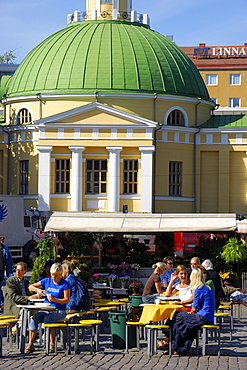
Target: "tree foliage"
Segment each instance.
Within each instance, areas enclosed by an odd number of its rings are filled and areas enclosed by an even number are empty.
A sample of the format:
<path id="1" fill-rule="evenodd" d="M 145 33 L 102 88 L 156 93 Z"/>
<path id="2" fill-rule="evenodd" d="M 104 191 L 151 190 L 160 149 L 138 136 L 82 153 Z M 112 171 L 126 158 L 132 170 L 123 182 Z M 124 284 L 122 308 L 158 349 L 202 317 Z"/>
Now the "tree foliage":
<path id="1" fill-rule="evenodd" d="M 3 64 L 13 64 L 16 58 L 17 58 L 15 54 L 14 55 L 14 50 L 10 50 L 4 53 L 5 54 L 0 55 L 0 63 Z"/>
<path id="2" fill-rule="evenodd" d="M 243 261 L 247 259 L 247 251 L 246 244 L 240 241 L 235 238 L 230 238 L 227 243 L 223 246 L 223 251 L 221 254 L 222 258 L 224 258 L 224 259 L 227 264 L 230 263 L 238 263 Z"/>
<path id="3" fill-rule="evenodd" d="M 32 273 L 32 275 L 30 279 L 30 283 L 32 284 L 36 282 L 40 275 L 43 273 L 45 265 L 48 260 L 55 260 L 55 243 L 52 239 L 48 238 L 44 239 L 42 239 L 38 244 L 36 248 L 40 249 L 39 250 L 39 255 L 34 262 Z"/>

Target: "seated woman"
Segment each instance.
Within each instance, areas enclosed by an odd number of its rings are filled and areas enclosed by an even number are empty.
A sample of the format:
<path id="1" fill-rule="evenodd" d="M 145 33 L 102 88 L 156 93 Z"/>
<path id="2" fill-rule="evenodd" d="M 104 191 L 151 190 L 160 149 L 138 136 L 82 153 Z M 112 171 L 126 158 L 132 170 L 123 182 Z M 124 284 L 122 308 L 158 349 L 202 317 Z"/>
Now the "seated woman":
<path id="1" fill-rule="evenodd" d="M 192 303 L 193 301 L 193 294 L 192 289 L 188 275 L 186 267 L 182 265 L 178 265 L 175 271 L 171 276 L 171 279 L 169 284 L 167 288 L 165 296 L 168 297 L 174 296 L 178 291 L 180 300 L 176 301 L 173 301 L 173 304 L 180 304 L 186 307 L 187 311 L 190 312 Z M 178 278 L 181 281 L 178 283 L 174 286 L 174 283 Z"/>
<path id="2" fill-rule="evenodd" d="M 213 323 L 214 317 L 215 299 L 214 292 L 206 284 L 203 277 L 202 271 L 198 268 L 193 270 L 190 277 L 192 289 L 194 292 L 194 299 L 190 313 L 184 312 L 177 312 L 173 329 L 172 349 L 174 354 L 185 355 L 187 354 L 197 333 L 197 329 L 201 327 L 200 326 Z"/>
<path id="3" fill-rule="evenodd" d="M 214 283 L 210 278 L 209 280 L 208 275 L 206 269 L 202 266 L 204 265 L 201 265 L 198 267 L 202 270 L 203 278 L 206 283 L 214 292 L 215 294 L 215 287 Z"/>
<path id="4" fill-rule="evenodd" d="M 178 291 L 180 300 L 172 301 L 172 304 L 181 304 L 186 308 L 187 312 L 191 312 L 191 307 L 193 300 L 193 294 L 192 289 L 188 275 L 186 267 L 182 265 L 178 265 L 175 271 L 172 273 L 171 278 L 166 291 L 165 296 L 168 297 L 174 296 Z M 164 347 L 169 344 L 169 340 L 166 335 L 165 338 L 157 342 L 157 347 Z M 171 329 L 173 328 L 174 320 L 169 319 L 166 323 Z M 178 279 L 181 281 L 174 286 L 174 282 Z"/>
<path id="5" fill-rule="evenodd" d="M 155 269 L 153 273 L 148 279 L 145 285 L 143 293 L 142 298 L 143 303 L 154 303 L 156 298 L 161 294 L 163 293 L 160 277 L 164 272 L 165 268 L 165 264 L 162 262 L 158 262 L 151 267 L 155 268 Z"/>
<path id="6" fill-rule="evenodd" d="M 51 273 L 51 278 L 46 278 L 29 286 L 29 290 L 38 293 L 39 297 L 44 296 L 43 290 L 47 291 L 46 292 L 46 296 L 45 303 L 51 303 L 50 305 L 57 309 L 53 311 L 46 310 L 44 309 L 37 312 L 32 318 L 29 324 L 29 343 L 26 349 L 25 348 L 25 353 L 31 353 L 35 351 L 34 345 L 34 341 L 36 333 L 38 328 L 38 324 L 43 322 L 46 323 L 50 323 L 57 322 L 63 319 L 66 315 L 66 304 L 68 304 L 70 297 L 70 284 L 64 279 L 62 279 L 62 273 L 63 269 L 60 263 L 54 263 L 51 267 L 50 271 Z M 50 352 L 54 352 L 55 338 L 55 331 L 51 331 L 50 340 Z"/>

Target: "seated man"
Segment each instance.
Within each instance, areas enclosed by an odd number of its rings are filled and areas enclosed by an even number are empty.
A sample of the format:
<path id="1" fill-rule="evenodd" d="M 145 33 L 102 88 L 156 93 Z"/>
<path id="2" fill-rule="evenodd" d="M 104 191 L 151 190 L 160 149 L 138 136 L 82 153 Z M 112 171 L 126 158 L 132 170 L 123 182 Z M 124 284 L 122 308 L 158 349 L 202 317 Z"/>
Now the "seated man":
<path id="1" fill-rule="evenodd" d="M 15 305 L 23 305 L 28 304 L 28 300 L 40 298 L 38 294 L 31 295 L 28 288 L 29 284 L 29 281 L 23 277 L 27 271 L 27 267 L 26 263 L 22 262 L 18 262 L 16 266 L 15 276 L 13 276 L 7 279 L 6 284 L 4 291 L 4 298 L 5 302 L 4 307 L 4 315 L 13 315 L 18 318 L 20 315 L 20 309 Z"/>

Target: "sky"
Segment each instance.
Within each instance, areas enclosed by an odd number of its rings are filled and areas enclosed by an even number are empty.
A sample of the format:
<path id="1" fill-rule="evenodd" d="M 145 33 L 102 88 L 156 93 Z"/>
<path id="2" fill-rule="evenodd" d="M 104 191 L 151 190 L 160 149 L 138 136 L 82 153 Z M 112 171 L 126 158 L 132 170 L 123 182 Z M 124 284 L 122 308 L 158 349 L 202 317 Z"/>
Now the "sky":
<path id="1" fill-rule="evenodd" d="M 151 28 L 156 31 L 166 36 L 173 35 L 173 39 L 178 46 L 196 46 L 200 43 L 205 43 L 210 46 L 230 46 L 243 45 L 247 40 L 247 23 L 246 18 L 247 4 L 247 0 L 209 0 L 205 1 L 191 0 L 132 0 L 133 9 L 140 13 L 148 13 L 151 19 Z M 0 24 L 0 55 L 12 49 L 17 57 L 16 63 L 20 63 L 23 59 L 33 48 L 50 35 L 67 26 L 67 14 L 72 13 L 76 10 L 85 11 L 86 0 L 0 0 L 1 17 Z"/>

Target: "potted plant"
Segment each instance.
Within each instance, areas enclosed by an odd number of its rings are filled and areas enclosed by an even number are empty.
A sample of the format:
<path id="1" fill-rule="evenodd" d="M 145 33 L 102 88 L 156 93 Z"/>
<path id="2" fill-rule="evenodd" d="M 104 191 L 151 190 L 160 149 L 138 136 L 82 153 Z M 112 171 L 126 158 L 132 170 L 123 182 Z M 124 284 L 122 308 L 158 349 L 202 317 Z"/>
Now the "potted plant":
<path id="1" fill-rule="evenodd" d="M 130 265 L 131 273 L 132 277 L 134 277 L 136 273 L 136 270 L 137 272 L 140 268 L 140 265 L 138 263 L 134 263 Z"/>
<path id="2" fill-rule="evenodd" d="M 122 264 L 117 267 L 122 271 L 122 274 L 125 274 L 126 272 L 130 267 L 130 265 L 124 262 Z"/>
<path id="3" fill-rule="evenodd" d="M 226 286 L 224 287 L 223 288 L 224 293 L 225 297 L 225 299 L 228 303 L 230 300 L 230 295 L 236 291 L 239 290 L 234 287 L 230 286 Z"/>
<path id="4" fill-rule="evenodd" d="M 219 274 L 222 279 L 225 286 L 228 285 L 233 285 L 238 276 L 237 273 L 236 273 L 231 270 L 227 270 L 222 272 L 221 273 L 221 270 Z"/>
<path id="5" fill-rule="evenodd" d="M 116 279 L 118 277 L 114 274 L 112 274 L 106 277 L 106 281 L 108 282 L 110 287 L 113 287 L 113 283 Z"/>
<path id="6" fill-rule="evenodd" d="M 132 291 L 132 294 L 136 294 L 139 293 L 140 289 L 143 287 L 143 283 L 141 281 L 133 280 L 135 281 L 131 281 L 129 285 L 129 287 Z"/>
<path id="7" fill-rule="evenodd" d="M 93 283 L 93 287 L 98 288 L 96 287 L 105 286 L 107 285 L 106 280 L 106 278 L 102 278 L 99 274 L 94 274 L 92 275 Z"/>
<path id="8" fill-rule="evenodd" d="M 115 274 L 117 269 L 118 269 L 118 265 L 113 265 L 113 264 L 109 266 L 112 271 L 113 274 Z"/>
<path id="9" fill-rule="evenodd" d="M 128 275 L 123 275 L 125 276 L 120 276 L 119 279 L 120 279 L 122 288 L 125 288 L 126 287 L 126 283 L 130 280 L 130 276 Z"/>

